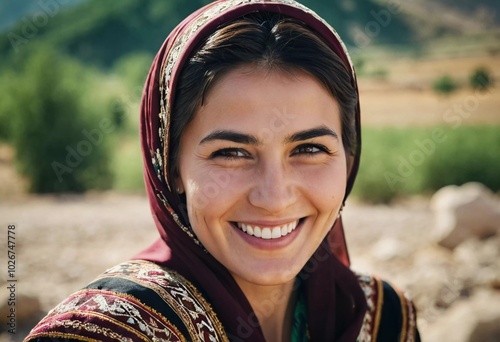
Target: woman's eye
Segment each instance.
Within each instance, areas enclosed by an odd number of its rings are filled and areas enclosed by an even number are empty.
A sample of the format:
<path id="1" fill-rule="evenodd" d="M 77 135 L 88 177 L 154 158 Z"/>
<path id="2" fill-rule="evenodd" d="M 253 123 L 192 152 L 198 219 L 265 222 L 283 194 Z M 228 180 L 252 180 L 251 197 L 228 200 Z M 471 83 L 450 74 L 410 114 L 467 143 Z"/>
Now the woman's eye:
<path id="1" fill-rule="evenodd" d="M 249 153 L 242 149 L 238 148 L 226 148 L 215 151 L 209 157 L 214 158 L 221 157 L 227 159 L 250 158 L 248 157 L 250 157 Z"/>
<path id="2" fill-rule="evenodd" d="M 324 153 L 331 154 L 331 152 L 325 146 L 313 144 L 304 144 L 306 145 L 301 145 L 296 148 L 293 152 L 292 154 L 295 155 L 301 155 L 299 154 L 306 155 L 314 155 L 320 153 Z"/>

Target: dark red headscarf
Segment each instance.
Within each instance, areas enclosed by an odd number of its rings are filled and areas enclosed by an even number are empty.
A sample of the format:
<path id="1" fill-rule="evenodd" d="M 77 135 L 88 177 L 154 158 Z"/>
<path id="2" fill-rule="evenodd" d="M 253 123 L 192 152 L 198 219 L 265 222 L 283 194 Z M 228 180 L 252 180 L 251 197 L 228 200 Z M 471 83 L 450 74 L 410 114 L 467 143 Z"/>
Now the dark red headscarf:
<path id="1" fill-rule="evenodd" d="M 209 254 L 193 234 L 187 223 L 181 216 L 180 203 L 173 194 L 168 174 L 170 112 L 175 94 L 176 84 L 184 64 L 192 53 L 193 48 L 204 38 L 212 33 L 220 26 L 247 14 L 258 11 L 275 12 L 300 20 L 325 39 L 351 72 L 353 85 L 357 82 L 352 65 L 344 45 L 335 31 L 315 13 L 297 2 L 290 0 L 263 1 L 259 0 L 220 0 L 210 4 L 192 14 L 176 27 L 167 38 L 156 56 L 146 82 L 142 99 L 140 125 L 146 187 L 154 220 L 161 236 L 153 245 L 135 257 L 155 262 L 178 272 L 194 284 L 208 299 L 223 325 L 230 339 L 236 341 L 265 341 L 261 329 L 255 325 L 256 317 L 247 299 L 225 267 Z M 349 262 L 341 218 L 339 218 L 325 240 L 308 262 L 299 276 L 303 282 L 307 305 L 308 325 L 312 341 L 356 341 L 366 310 L 365 298 L 355 276 L 349 268 Z M 346 195 L 351 191 L 359 163 L 360 136 L 359 103 L 356 115 L 356 127 L 358 135 L 358 143 L 347 184 Z"/>

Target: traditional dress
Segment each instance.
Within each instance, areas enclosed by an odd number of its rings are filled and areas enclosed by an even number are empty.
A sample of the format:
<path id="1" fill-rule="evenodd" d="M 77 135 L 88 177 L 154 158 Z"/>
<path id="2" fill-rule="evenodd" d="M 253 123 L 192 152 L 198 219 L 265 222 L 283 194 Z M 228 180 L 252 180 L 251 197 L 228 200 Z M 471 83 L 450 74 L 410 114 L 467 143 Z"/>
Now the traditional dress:
<path id="1" fill-rule="evenodd" d="M 181 69 L 198 43 L 222 25 L 248 14 L 260 11 L 276 13 L 302 21 L 325 40 L 351 73 L 352 83 L 356 84 L 355 73 L 345 47 L 335 30 L 309 9 L 292 0 L 220 0 L 212 3 L 192 14 L 173 30 L 156 56 L 146 82 L 141 105 L 141 136 L 146 186 L 153 215 L 160 237 L 154 244 L 131 260 L 111 268 L 86 287 L 70 296 L 55 308 L 32 330 L 25 341 L 265 341 L 258 319 L 246 297 L 226 268 L 208 253 L 194 234 L 180 208 L 181 204 L 172 191 L 172 180 L 168 179 L 169 143 L 172 105 Z M 297 277 L 296 288 L 299 293 L 294 312 L 292 331 L 292 341 L 419 341 L 413 303 L 403 294 L 386 283 L 371 276 L 357 274 L 350 270 L 341 217 L 339 218 L 323 242 Z M 346 197 L 352 188 L 359 163 L 360 149 L 359 103 L 356 112 L 356 127 L 358 140 L 347 185 Z"/>

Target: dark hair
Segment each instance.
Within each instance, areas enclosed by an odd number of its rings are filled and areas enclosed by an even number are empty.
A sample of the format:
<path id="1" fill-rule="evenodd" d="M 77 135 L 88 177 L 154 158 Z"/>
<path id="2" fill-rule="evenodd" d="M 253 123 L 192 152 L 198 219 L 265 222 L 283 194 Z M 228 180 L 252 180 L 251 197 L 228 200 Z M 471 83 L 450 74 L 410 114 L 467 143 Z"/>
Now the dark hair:
<path id="1" fill-rule="evenodd" d="M 205 97 L 216 81 L 231 70 L 242 65 L 255 65 L 271 71 L 275 69 L 290 72 L 297 70 L 304 71 L 319 80 L 339 103 L 342 126 L 342 138 L 347 157 L 356 150 L 355 114 L 357 102 L 357 92 L 349 70 L 333 50 L 314 32 L 302 22 L 276 13 L 258 12 L 235 20 L 218 29 L 200 43 L 183 68 L 177 86 L 172 110 L 170 139 L 169 166 L 170 180 L 178 174 L 178 153 L 181 134 L 187 125 L 193 118 L 196 111 L 203 103 Z"/>

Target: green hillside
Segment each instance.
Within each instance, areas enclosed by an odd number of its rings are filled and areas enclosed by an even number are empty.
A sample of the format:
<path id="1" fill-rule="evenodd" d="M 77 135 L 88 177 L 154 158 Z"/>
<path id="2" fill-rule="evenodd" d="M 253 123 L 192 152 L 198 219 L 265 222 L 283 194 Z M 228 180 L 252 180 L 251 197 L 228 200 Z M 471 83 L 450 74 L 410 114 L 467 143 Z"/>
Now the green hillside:
<path id="1" fill-rule="evenodd" d="M 8 30 L 18 22 L 27 19 L 29 20 L 35 14 L 53 10 L 59 11 L 60 10 L 71 6 L 86 0 L 46 0 L 44 1 L 26 0 L 20 1 L 4 1 L 0 2 L 0 31 Z"/>
<path id="2" fill-rule="evenodd" d="M 108 67 L 121 57 L 130 53 L 142 51 L 154 53 L 170 30 L 187 15 L 210 1 L 204 0 L 192 0 L 188 2 L 184 0 L 134 0 L 110 1 L 88 0 L 48 18 L 46 25 L 39 25 L 31 20 L 31 26 L 24 20 L 0 37 L 0 56 L 7 56 L 12 52 L 16 53 L 35 42 L 46 43 L 87 63 Z M 392 16 L 386 28 L 384 22 L 378 23 L 373 13 L 380 13 L 386 8 L 372 0 L 364 0 L 353 2 L 315 1 L 310 0 L 302 2 L 320 13 L 339 31 L 349 45 L 363 45 L 375 43 L 392 43 L 397 44 L 414 42 L 414 35 L 412 29 L 405 21 L 403 16 Z M 372 26 L 365 26 L 372 21 Z"/>

